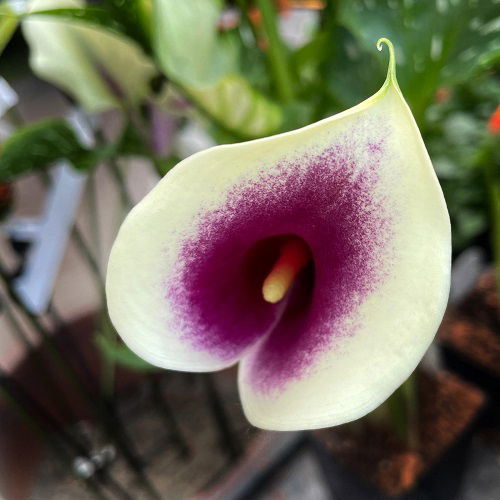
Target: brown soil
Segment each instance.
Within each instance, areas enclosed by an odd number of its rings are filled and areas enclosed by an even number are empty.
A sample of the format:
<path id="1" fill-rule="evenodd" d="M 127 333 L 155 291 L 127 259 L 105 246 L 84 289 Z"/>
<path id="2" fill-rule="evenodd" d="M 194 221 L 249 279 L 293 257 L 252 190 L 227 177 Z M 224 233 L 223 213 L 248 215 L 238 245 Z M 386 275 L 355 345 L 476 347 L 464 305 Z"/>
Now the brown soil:
<path id="1" fill-rule="evenodd" d="M 448 311 L 445 316 L 438 335 L 442 343 L 452 347 L 463 355 L 485 368 L 495 375 L 500 376 L 500 318 L 498 295 L 496 291 L 494 271 L 492 270 L 481 276 L 472 292 L 462 303 Z"/>
<path id="2" fill-rule="evenodd" d="M 341 464 L 349 468 L 388 495 L 398 495 L 414 487 L 422 473 L 435 463 L 466 429 L 484 403 L 484 394 L 477 389 L 448 373 L 442 372 L 435 377 L 419 374 L 419 385 L 418 445 L 412 450 L 398 438 L 394 430 L 366 419 L 337 428 L 321 430 L 315 433 L 323 442 Z"/>

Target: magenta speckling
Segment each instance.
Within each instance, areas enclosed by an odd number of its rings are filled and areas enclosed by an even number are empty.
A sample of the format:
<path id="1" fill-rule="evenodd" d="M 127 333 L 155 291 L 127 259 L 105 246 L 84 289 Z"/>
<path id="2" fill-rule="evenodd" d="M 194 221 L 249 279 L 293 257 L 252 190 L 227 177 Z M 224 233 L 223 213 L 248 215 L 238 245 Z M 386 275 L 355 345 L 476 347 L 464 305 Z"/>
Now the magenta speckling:
<path id="1" fill-rule="evenodd" d="M 342 337 L 354 335 L 359 325 L 356 321 L 345 321 L 383 279 L 381 256 L 391 233 L 391 220 L 386 201 L 374 195 L 374 189 L 379 181 L 378 170 L 384 154 L 384 143 L 371 141 L 364 146 L 367 159 L 360 169 L 346 141 L 340 141 L 318 154 L 285 160 L 253 182 L 243 183 L 229 192 L 223 206 L 199 215 L 197 236 L 184 242 L 176 274 L 167 284 L 166 300 L 173 302 L 178 315 L 178 327 L 183 338 L 195 349 L 204 350 L 224 361 L 238 360 L 243 354 L 250 355 L 250 382 L 256 390 L 266 393 L 284 388 L 289 381 L 299 379 L 313 367 L 318 355 Z M 314 262 L 301 272 L 288 296 L 285 308 L 265 302 L 261 291 L 262 283 L 277 257 L 282 235 L 293 235 L 301 238 L 309 245 Z"/>

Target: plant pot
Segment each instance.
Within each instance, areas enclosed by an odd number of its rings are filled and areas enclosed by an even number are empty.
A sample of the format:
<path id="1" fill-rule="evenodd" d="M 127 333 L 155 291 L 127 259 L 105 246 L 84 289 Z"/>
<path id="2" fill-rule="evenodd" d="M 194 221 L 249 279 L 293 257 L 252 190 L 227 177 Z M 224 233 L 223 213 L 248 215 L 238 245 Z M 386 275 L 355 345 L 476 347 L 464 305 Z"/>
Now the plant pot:
<path id="1" fill-rule="evenodd" d="M 485 403 L 485 397 L 483 392 L 449 373 L 441 372 L 434 376 L 419 374 L 418 443 L 413 449 L 403 443 L 390 428 L 372 422 L 366 419 L 334 429 L 325 429 L 314 432 L 315 445 L 324 470 L 329 480 L 335 498 L 354 500 L 375 500 L 395 497 L 407 500 L 440 500 L 453 498 L 459 490 L 462 473 L 466 465 L 473 425 L 480 415 Z"/>
<path id="2" fill-rule="evenodd" d="M 450 308 L 446 314 L 438 335 L 445 364 L 448 369 L 460 375 L 463 379 L 468 380 L 485 391 L 489 397 L 488 405 L 484 414 L 483 423 L 487 425 L 498 425 L 500 418 L 500 316 L 498 295 L 496 291 L 494 271 L 490 270 L 481 275 L 471 293 L 456 306 Z"/>

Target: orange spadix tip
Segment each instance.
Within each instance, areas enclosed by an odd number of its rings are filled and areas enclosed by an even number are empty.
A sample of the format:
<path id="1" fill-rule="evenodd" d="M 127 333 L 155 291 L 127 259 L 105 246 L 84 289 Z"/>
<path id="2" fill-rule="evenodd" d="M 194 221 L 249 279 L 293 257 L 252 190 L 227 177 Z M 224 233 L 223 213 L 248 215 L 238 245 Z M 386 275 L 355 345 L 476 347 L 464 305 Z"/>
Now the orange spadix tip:
<path id="1" fill-rule="evenodd" d="M 310 258 L 310 253 L 307 246 L 302 240 L 296 239 L 291 239 L 283 245 L 278 259 L 263 283 L 262 289 L 262 293 L 265 300 L 270 303 L 276 303 L 283 299 L 298 274 L 306 265 Z"/>

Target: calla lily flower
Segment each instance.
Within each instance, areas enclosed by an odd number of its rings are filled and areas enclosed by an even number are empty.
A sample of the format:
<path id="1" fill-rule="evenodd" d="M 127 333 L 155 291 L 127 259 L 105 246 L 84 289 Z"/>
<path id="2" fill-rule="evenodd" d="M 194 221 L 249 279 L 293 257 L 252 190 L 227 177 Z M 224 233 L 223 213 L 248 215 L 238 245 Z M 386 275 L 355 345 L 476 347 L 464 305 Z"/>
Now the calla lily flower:
<path id="1" fill-rule="evenodd" d="M 149 82 L 157 73 L 155 66 L 134 41 L 110 32 L 87 23 L 43 15 L 31 15 L 21 22 L 23 34 L 30 48 L 30 66 L 36 75 L 56 85 L 73 96 L 85 110 L 91 113 L 99 112 L 119 107 L 125 104 L 134 105 L 150 94 Z M 61 8 L 75 8 L 85 6 L 81 0 L 32 0 L 28 3 L 30 12 Z"/>
<path id="2" fill-rule="evenodd" d="M 411 374 L 428 347 L 442 319 L 449 292 L 451 242 L 449 218 L 442 192 L 418 129 L 396 81 L 394 51 L 389 41 L 381 39 L 391 51 L 387 80 L 376 94 L 351 109 L 296 131 L 239 144 L 218 146 L 196 154 L 179 163 L 130 213 L 121 228 L 111 252 L 106 283 L 109 312 L 117 331 L 132 350 L 153 365 L 175 370 L 206 372 L 223 369 L 239 362 L 238 385 L 244 412 L 252 425 L 273 430 L 312 429 L 340 424 L 359 418 L 377 407 Z"/>

